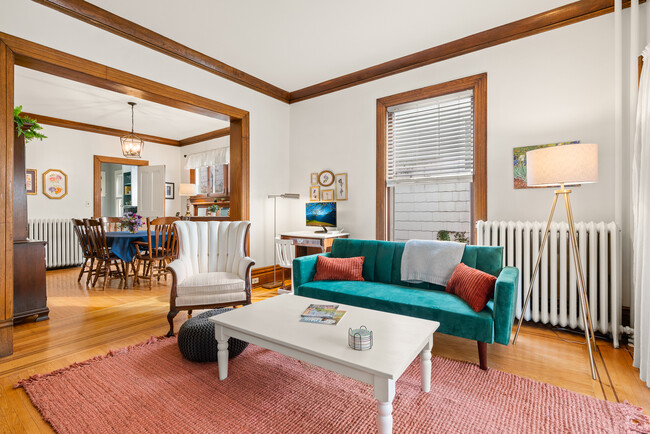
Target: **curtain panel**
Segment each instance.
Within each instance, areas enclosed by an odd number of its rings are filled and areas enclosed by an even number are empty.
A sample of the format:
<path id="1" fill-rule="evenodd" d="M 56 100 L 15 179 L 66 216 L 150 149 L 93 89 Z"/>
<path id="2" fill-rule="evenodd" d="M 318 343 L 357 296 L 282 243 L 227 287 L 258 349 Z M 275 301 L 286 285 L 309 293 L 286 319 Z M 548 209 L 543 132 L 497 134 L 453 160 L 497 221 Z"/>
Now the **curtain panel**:
<path id="1" fill-rule="evenodd" d="M 643 52 L 644 65 L 642 69 L 638 92 L 635 136 L 633 144 L 632 189 L 633 223 L 633 260 L 634 316 L 634 357 L 633 366 L 639 368 L 641 380 L 650 386 L 650 73 L 648 66 L 650 51 L 650 44 Z"/>

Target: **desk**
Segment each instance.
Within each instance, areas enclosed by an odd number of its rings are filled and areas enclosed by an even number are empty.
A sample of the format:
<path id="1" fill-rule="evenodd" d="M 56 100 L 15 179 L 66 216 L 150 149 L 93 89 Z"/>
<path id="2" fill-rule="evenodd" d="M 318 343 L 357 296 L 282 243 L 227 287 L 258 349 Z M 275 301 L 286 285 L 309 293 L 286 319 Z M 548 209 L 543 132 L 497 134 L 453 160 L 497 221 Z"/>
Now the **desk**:
<path id="1" fill-rule="evenodd" d="M 330 251 L 334 239 L 339 238 L 349 238 L 349 233 L 330 232 L 326 233 L 316 233 L 312 231 L 298 231 L 296 232 L 287 232 L 281 234 L 281 239 L 290 239 L 294 241 L 295 251 L 296 249 L 295 256 L 298 257 L 320 253 L 324 253 Z"/>

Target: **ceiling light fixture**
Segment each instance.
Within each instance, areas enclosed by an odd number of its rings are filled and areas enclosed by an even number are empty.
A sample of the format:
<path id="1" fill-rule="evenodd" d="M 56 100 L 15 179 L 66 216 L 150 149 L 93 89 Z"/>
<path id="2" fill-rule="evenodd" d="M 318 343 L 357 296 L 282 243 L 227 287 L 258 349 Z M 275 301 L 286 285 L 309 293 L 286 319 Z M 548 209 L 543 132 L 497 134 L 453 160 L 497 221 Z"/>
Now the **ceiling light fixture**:
<path id="1" fill-rule="evenodd" d="M 132 126 L 131 133 L 124 136 L 120 138 L 122 150 L 124 157 L 129 158 L 141 158 L 141 153 L 143 149 L 144 142 L 141 138 L 134 134 L 134 106 L 137 104 L 134 102 L 127 102 L 131 106 L 132 116 Z"/>

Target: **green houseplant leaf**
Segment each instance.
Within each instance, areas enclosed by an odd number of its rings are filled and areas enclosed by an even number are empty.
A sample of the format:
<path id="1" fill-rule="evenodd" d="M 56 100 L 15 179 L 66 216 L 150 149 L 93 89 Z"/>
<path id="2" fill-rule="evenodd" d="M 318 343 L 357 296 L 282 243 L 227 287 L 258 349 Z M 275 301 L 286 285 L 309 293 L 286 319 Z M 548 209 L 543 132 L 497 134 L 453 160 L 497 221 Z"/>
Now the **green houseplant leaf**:
<path id="1" fill-rule="evenodd" d="M 16 128 L 18 132 L 18 136 L 23 135 L 25 136 L 25 143 L 35 139 L 41 140 L 48 137 L 38 132 L 38 131 L 43 129 L 42 128 L 35 119 L 32 119 L 26 116 L 21 117 L 20 114 L 22 111 L 22 106 L 14 107 L 14 123 L 16 124 Z M 24 130 L 23 127 L 26 125 L 30 126 Z"/>

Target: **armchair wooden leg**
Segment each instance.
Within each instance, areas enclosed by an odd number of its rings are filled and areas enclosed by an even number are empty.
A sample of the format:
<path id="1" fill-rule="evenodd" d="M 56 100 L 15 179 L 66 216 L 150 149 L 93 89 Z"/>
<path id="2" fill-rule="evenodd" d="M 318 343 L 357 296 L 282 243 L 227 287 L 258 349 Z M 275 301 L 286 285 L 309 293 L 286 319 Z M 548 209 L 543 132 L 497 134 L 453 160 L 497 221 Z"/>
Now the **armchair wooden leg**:
<path id="1" fill-rule="evenodd" d="M 167 319 L 170 326 L 170 328 L 166 336 L 170 337 L 174 336 L 174 325 L 173 321 L 175 317 L 179 312 L 179 311 L 174 310 L 170 310 L 167 315 Z"/>
<path id="2" fill-rule="evenodd" d="M 479 363 L 480 369 L 484 370 L 488 370 L 487 357 L 487 343 L 483 342 L 477 341 L 479 356 Z"/>

